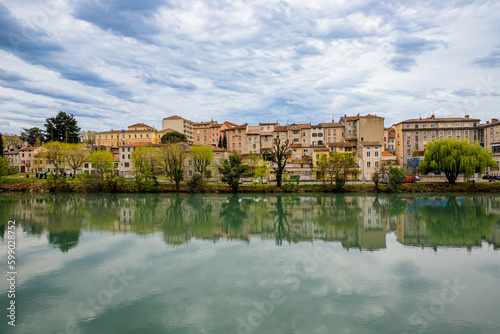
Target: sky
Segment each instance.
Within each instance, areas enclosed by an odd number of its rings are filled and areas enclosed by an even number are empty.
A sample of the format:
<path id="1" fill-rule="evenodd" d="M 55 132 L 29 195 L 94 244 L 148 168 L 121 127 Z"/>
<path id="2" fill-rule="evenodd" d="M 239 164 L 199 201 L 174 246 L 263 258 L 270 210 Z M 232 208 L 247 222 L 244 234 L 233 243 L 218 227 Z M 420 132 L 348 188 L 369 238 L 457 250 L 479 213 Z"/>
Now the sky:
<path id="1" fill-rule="evenodd" d="M 212 120 L 254 125 L 259 122 L 314 123 L 337 121 L 341 116 L 374 114 L 385 118 L 385 125 L 389 126 L 408 118 L 429 117 L 471 116 L 485 121 L 500 116 L 500 1 L 416 1 L 310 0 L 306 1 L 144 0 L 0 0 L 0 133 L 19 133 L 22 128 L 44 127 L 45 120 L 61 111 L 74 115 L 83 130 L 101 131 L 124 128 L 139 122 L 161 129 L 161 120 L 174 114 L 196 122 Z"/>

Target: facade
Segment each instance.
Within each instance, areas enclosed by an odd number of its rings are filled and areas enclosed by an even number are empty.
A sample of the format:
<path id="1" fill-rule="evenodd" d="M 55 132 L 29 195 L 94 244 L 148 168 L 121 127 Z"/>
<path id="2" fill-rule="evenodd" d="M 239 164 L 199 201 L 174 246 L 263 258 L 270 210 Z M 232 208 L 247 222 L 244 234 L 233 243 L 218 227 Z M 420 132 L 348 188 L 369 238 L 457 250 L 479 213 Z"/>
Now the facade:
<path id="1" fill-rule="evenodd" d="M 6 151 L 4 152 L 4 156 L 7 160 L 9 167 L 10 168 L 11 168 L 17 171 L 15 172 L 20 172 L 19 155 L 19 150 L 9 150 L 11 151 Z"/>
<path id="2" fill-rule="evenodd" d="M 239 154 L 248 154 L 246 144 L 247 142 L 246 135 L 248 128 L 248 124 L 243 125 L 237 126 L 222 130 L 221 132 L 226 135 L 227 141 L 227 147 L 228 151 L 235 151 Z"/>
<path id="3" fill-rule="evenodd" d="M 158 130 L 142 123 L 138 123 L 128 127 L 127 130 L 113 130 L 96 133 L 95 146 L 99 146 L 118 147 L 126 144 L 137 143 L 151 143 L 156 144 L 161 141 L 161 136 L 165 133 L 158 133 Z"/>
<path id="4" fill-rule="evenodd" d="M 481 146 L 488 148 L 491 152 L 495 161 L 500 165 L 500 121 L 497 119 L 492 119 L 491 122 L 487 120 L 486 124 L 479 125 L 479 139 Z M 486 171 L 492 175 L 500 175 L 499 171 L 498 169 L 494 170 L 490 169 L 491 170 Z"/>
<path id="5" fill-rule="evenodd" d="M 340 123 L 344 125 L 344 141 L 348 142 L 355 148 L 357 147 L 359 142 L 376 142 L 383 143 L 384 131 L 384 118 L 369 114 L 364 116 L 345 116 L 340 119 Z"/>
<path id="6" fill-rule="evenodd" d="M 479 139 L 478 126 L 481 120 L 470 118 L 468 115 L 462 118 L 436 118 L 432 116 L 428 118 L 412 119 L 406 120 L 399 123 L 394 126 L 395 130 L 396 152 L 397 163 L 401 166 L 407 165 L 407 159 L 415 157 L 419 157 L 423 156 L 424 150 L 426 145 L 431 142 L 441 138 L 454 138 L 462 140 L 467 140 L 471 143 L 476 143 Z"/>
<path id="7" fill-rule="evenodd" d="M 173 116 L 167 117 L 162 120 L 162 129 L 173 129 L 178 132 L 184 134 L 187 138 L 189 142 L 194 142 L 194 133 L 193 128 L 194 124 L 192 121 L 188 120 L 176 115 Z"/>
<path id="8" fill-rule="evenodd" d="M 19 172 L 22 173 L 36 173 L 34 161 L 35 160 L 35 156 L 39 151 L 40 147 L 26 147 L 19 150 Z"/>
<path id="9" fill-rule="evenodd" d="M 344 142 L 345 127 L 343 124 L 339 123 L 335 123 L 331 122 L 333 123 L 321 123 L 320 125 L 322 126 L 324 133 L 324 141 L 326 144 L 331 143 Z"/>
<path id="10" fill-rule="evenodd" d="M 392 126 L 391 128 L 385 128 L 384 131 L 384 148 L 383 146 L 384 151 L 391 152 L 389 153 L 395 154 L 395 130 Z"/>
<path id="11" fill-rule="evenodd" d="M 203 146 L 212 144 L 212 135 L 211 130 L 213 126 L 214 125 L 218 123 L 213 121 L 207 121 L 209 122 L 205 122 L 195 123 L 193 125 L 194 139 L 193 141 L 194 145 L 203 145 Z"/>
<path id="12" fill-rule="evenodd" d="M 373 173 L 381 166 L 382 158 L 382 144 L 379 142 L 359 142 L 356 154 L 357 161 L 359 165 L 360 177 L 361 180 L 370 181 L 373 179 Z"/>

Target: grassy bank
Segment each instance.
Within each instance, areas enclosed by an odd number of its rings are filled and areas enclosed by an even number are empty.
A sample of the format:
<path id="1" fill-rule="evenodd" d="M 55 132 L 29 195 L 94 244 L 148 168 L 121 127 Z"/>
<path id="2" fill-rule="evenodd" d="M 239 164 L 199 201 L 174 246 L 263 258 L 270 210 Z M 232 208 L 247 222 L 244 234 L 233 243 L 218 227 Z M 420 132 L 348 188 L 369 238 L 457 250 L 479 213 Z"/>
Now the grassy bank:
<path id="1" fill-rule="evenodd" d="M 45 180 L 15 176 L 2 178 L 0 185 L 0 191 L 7 192 L 17 191 L 22 192 L 37 192 L 41 193 L 50 192 L 74 192 L 78 193 L 99 192 L 138 193 L 145 192 L 175 192 L 188 193 L 193 191 L 185 184 L 182 184 L 178 192 L 173 184 L 161 182 L 156 187 L 140 187 L 134 180 L 123 180 L 116 185 L 112 191 L 104 191 L 88 185 L 77 179 L 66 178 L 64 182 L 59 184 Z M 470 193 L 481 192 L 500 192 L 500 182 L 476 182 L 474 186 L 470 183 L 457 183 L 456 185 L 440 182 L 419 182 L 401 184 L 397 191 L 401 193 L 432 193 L 455 192 L 466 192 Z M 328 185 L 324 186 L 320 184 L 286 184 L 280 188 L 274 185 L 269 185 L 265 184 L 259 185 L 241 184 L 239 190 L 240 193 L 290 193 L 337 192 L 333 186 Z M 344 188 L 343 192 L 348 193 L 362 193 L 389 192 L 387 185 L 379 185 L 378 189 L 372 184 L 347 184 Z M 196 192 L 205 193 L 231 193 L 232 191 L 230 187 L 224 184 L 213 183 L 209 183 L 196 190 Z"/>

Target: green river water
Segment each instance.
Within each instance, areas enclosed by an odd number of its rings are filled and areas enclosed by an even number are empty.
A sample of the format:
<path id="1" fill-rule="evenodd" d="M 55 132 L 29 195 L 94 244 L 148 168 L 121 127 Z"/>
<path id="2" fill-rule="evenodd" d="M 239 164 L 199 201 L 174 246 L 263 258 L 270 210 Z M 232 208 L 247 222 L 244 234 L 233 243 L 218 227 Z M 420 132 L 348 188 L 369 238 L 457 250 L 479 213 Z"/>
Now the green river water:
<path id="1" fill-rule="evenodd" d="M 0 199 L 0 302 L 1 308 L 0 333 L 332 333 L 500 333 L 500 195 L 428 195 L 424 196 L 338 195 L 165 195 L 161 194 L 79 195 L 70 194 L 42 195 L 1 194 Z M 15 238 L 15 266 L 8 266 L 8 250 Z M 10 323 L 8 306 L 15 300 L 15 322 Z M 9 280 L 15 269 L 15 293 Z"/>

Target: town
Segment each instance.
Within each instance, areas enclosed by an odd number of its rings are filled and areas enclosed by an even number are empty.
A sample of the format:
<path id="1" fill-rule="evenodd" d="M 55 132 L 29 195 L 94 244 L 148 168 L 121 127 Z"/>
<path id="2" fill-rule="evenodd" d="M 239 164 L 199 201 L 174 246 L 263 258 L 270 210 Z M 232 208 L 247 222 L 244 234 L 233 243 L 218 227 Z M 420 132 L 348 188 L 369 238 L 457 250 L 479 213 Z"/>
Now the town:
<path id="1" fill-rule="evenodd" d="M 244 159 L 251 157 L 262 160 L 269 167 L 268 172 L 258 176 L 266 182 L 275 180 L 276 176 L 272 168 L 271 158 L 274 139 L 290 142 L 290 153 L 285 166 L 283 176 L 307 181 L 316 181 L 322 179 L 322 172 L 319 166 L 320 157 L 336 152 L 352 154 L 355 159 L 356 174 L 350 179 L 364 181 L 373 181 L 373 176 L 381 166 L 398 166 L 406 170 L 414 170 L 423 158 L 426 145 L 438 139 L 455 138 L 473 144 L 478 143 L 489 150 L 497 164 L 500 162 L 500 123 L 497 118 L 482 124 L 479 119 L 468 116 L 449 118 L 438 118 L 433 115 L 427 118 L 408 119 L 388 127 L 384 126 L 384 118 L 374 115 L 368 114 L 351 116 L 345 115 L 336 120 L 317 124 L 305 123 L 282 124 L 275 122 L 261 122 L 257 125 L 243 124 L 239 125 L 228 121 L 221 123 L 214 121 L 197 122 L 175 115 L 163 118 L 161 131 L 144 123 L 137 123 L 129 126 L 125 129 L 112 129 L 108 131 L 98 132 L 87 131 L 86 138 L 80 137 L 79 142 L 86 142 L 89 153 L 98 150 L 110 152 L 114 159 L 114 172 L 119 176 L 132 178 L 139 171 L 133 163 L 132 154 L 139 147 L 159 147 L 163 145 L 162 137 L 170 133 L 182 134 L 184 139 L 181 143 L 185 151 L 190 151 L 192 147 L 201 146 L 209 147 L 213 152 L 213 163 L 208 167 L 207 180 L 218 181 L 222 178 L 217 167 L 234 152 Z M 8 159 L 9 167 L 19 173 L 36 174 L 56 170 L 51 160 L 40 154 L 42 148 L 40 140 L 32 145 L 22 136 L 4 134 L 4 156 Z M 58 169 L 67 174 L 86 172 L 93 173 L 92 162 L 84 161 L 74 170 L 68 164 Z M 191 179 L 196 172 L 193 162 L 187 157 L 183 170 L 184 181 Z M 486 170 L 489 175 L 499 175 L 498 168 L 493 167 Z"/>

